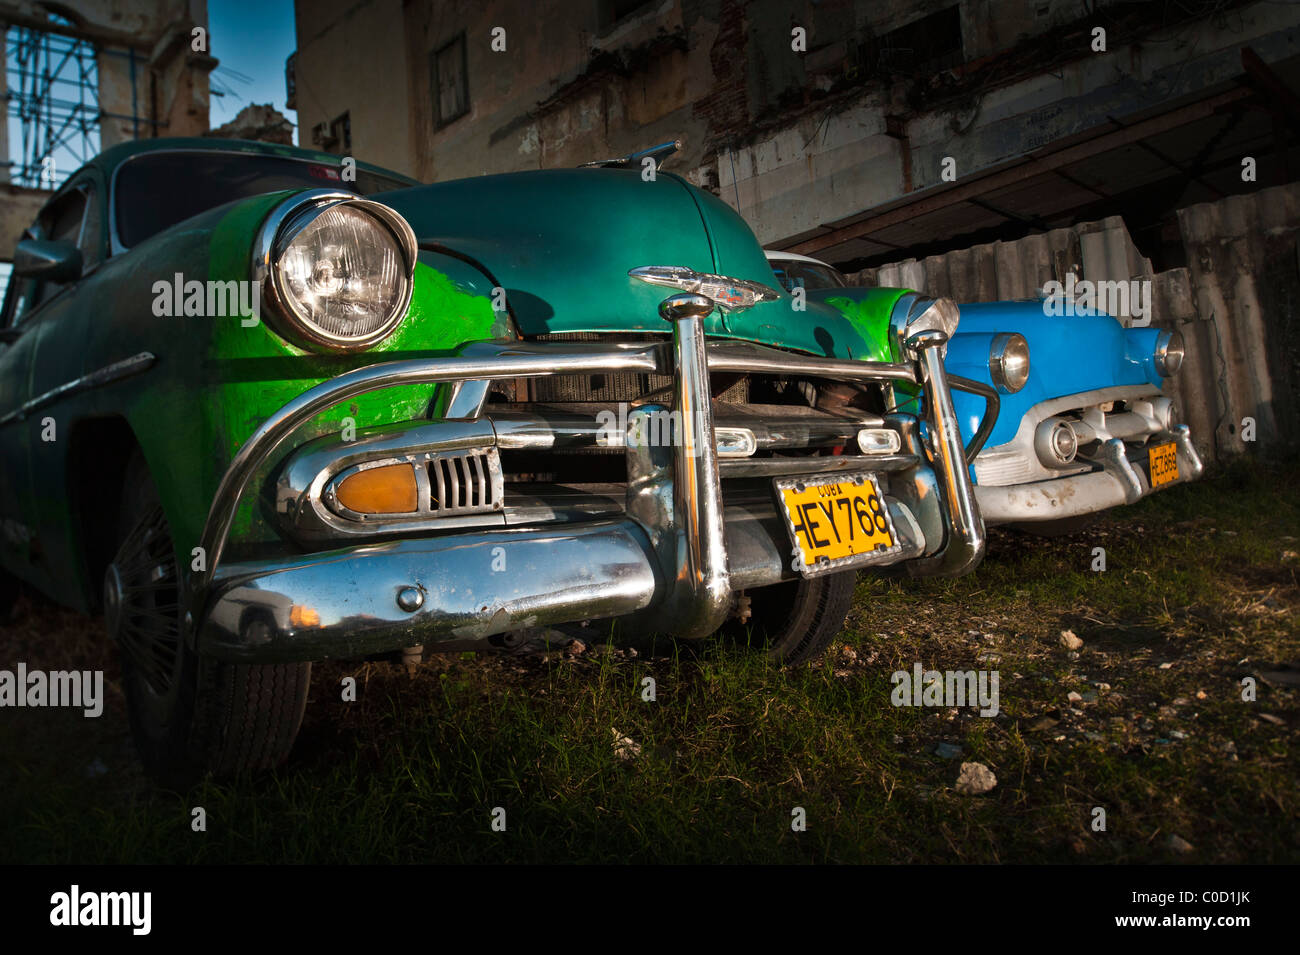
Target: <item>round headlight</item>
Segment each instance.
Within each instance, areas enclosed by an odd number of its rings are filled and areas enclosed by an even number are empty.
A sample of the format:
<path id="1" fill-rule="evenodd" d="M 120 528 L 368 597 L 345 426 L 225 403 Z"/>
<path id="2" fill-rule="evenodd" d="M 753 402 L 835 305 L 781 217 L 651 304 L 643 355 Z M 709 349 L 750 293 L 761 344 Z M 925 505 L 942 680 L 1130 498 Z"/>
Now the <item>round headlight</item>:
<path id="1" fill-rule="evenodd" d="M 1167 329 L 1161 331 L 1157 338 L 1154 354 L 1154 361 L 1157 372 L 1163 377 L 1171 377 L 1179 371 L 1184 358 L 1184 339 L 1180 331 Z"/>
<path id="2" fill-rule="evenodd" d="M 993 338 L 990 351 L 989 368 L 993 382 L 1000 392 L 1009 394 L 1017 392 L 1027 383 L 1030 371 L 1030 351 L 1026 339 L 1018 333 L 1000 333 Z"/>
<path id="3" fill-rule="evenodd" d="M 386 206 L 349 196 L 310 193 L 294 197 L 269 218 L 264 230 L 264 287 L 281 331 L 300 344 L 344 351 L 361 349 L 385 338 L 401 323 L 410 301 L 416 254 L 415 237 L 405 220 Z"/>

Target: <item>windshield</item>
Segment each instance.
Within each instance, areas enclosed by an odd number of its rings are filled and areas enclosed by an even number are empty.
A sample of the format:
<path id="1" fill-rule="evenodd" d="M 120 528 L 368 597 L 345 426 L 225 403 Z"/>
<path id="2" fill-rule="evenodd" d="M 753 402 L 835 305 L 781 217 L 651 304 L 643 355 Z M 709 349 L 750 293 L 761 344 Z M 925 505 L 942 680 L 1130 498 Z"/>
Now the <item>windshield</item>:
<path id="1" fill-rule="evenodd" d="M 285 189 L 332 188 L 365 196 L 412 186 L 409 182 L 356 168 L 356 181 L 343 182 L 337 166 L 291 158 L 232 152 L 204 152 L 185 151 L 143 154 L 119 166 L 115 182 L 114 199 L 117 239 L 127 249 L 182 221 L 230 201 Z"/>
<path id="2" fill-rule="evenodd" d="M 810 290 L 847 287 L 847 282 L 844 277 L 838 270 L 826 265 L 795 260 L 772 260 L 770 264 L 780 284 L 788 291 L 792 292 L 796 286 Z"/>

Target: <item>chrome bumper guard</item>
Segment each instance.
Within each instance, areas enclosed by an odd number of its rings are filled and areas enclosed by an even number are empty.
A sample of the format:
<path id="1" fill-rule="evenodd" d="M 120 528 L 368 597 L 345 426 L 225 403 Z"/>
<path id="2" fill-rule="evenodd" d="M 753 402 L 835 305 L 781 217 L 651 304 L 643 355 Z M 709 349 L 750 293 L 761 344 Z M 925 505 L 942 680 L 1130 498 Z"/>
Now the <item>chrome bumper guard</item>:
<path id="1" fill-rule="evenodd" d="M 419 644 L 449 646 L 526 628 L 617 616 L 627 628 L 699 638 L 715 631 L 730 612 L 733 591 L 794 579 L 788 534 L 773 501 L 724 504 L 709 388 L 709 371 L 787 374 L 837 380 L 918 383 L 928 395 L 924 437 L 915 418 L 891 416 L 909 455 L 891 456 L 887 502 L 903 549 L 898 557 L 913 573 L 955 575 L 971 570 L 983 556 L 984 536 L 942 365 L 943 332 L 923 332 L 907 342 L 914 362 L 896 364 L 813 358 L 737 341 L 705 341 L 702 320 L 714 304 L 697 296 L 680 294 L 665 301 L 660 312 L 672 325 L 673 341 L 646 345 L 474 344 L 455 357 L 393 361 L 357 369 L 307 390 L 262 424 L 242 447 L 219 483 L 200 541 L 207 563 L 187 580 L 186 636 L 203 653 L 228 660 L 268 662 L 354 657 Z M 408 384 L 467 382 L 584 373 L 671 373 L 682 428 L 672 446 L 629 447 L 626 507 L 623 517 L 416 537 L 270 561 L 222 560 L 238 506 L 255 479 L 301 425 L 329 408 L 371 391 Z M 664 410 L 645 407 L 631 411 L 629 418 Z"/>
<path id="2" fill-rule="evenodd" d="M 1130 448 L 1121 438 L 1110 438 L 1102 442 L 1096 458 L 1102 469 L 1082 474 L 1025 484 L 1002 486 L 975 485 L 975 493 L 982 517 L 989 525 L 1055 520 L 1080 516 L 1135 502 L 1152 493 L 1148 461 L 1148 449 L 1151 444 L 1175 443 L 1179 477 L 1160 488 L 1171 487 L 1197 479 L 1203 473 L 1203 465 L 1193 445 L 1188 425 L 1180 424 L 1151 436 L 1146 443 Z"/>

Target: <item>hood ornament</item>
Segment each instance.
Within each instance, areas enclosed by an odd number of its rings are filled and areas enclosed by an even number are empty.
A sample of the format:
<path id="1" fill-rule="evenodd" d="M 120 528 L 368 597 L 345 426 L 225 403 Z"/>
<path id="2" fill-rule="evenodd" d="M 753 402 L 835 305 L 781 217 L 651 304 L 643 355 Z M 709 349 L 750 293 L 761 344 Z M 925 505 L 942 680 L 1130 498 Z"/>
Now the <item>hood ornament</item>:
<path id="1" fill-rule="evenodd" d="M 782 296 L 772 288 L 757 282 L 709 273 L 700 273 L 688 268 L 675 266 L 647 266 L 631 269 L 628 273 L 630 277 L 650 283 L 704 296 L 723 310 L 725 322 L 725 313 L 749 308 L 761 302 L 777 300 Z"/>
<path id="2" fill-rule="evenodd" d="M 632 168 L 641 166 L 644 159 L 649 158 L 653 159 L 656 168 L 662 166 L 664 160 L 681 149 L 682 145 L 681 140 L 674 140 L 650 148 L 631 153 L 626 156 L 583 163 L 577 168 Z"/>

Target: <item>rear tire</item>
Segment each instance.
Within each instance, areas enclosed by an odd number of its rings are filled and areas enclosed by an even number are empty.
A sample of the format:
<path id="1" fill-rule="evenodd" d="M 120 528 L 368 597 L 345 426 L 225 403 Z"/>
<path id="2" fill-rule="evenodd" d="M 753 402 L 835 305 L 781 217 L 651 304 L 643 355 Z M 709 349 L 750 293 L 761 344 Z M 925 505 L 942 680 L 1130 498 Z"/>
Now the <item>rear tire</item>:
<path id="1" fill-rule="evenodd" d="M 799 579 L 749 591 L 751 618 L 747 624 L 731 621 L 724 629 L 737 640 L 748 640 L 749 645 L 762 651 L 768 657 L 785 665 L 799 665 L 819 658 L 836 636 L 842 632 L 852 602 L 857 580 L 857 572 L 847 571 L 819 577 Z"/>
<path id="2" fill-rule="evenodd" d="M 302 721 L 310 679 L 310 664 L 247 665 L 226 663 L 201 656 L 186 646 L 181 634 L 181 590 L 171 535 L 154 485 L 142 457 L 136 451 L 127 467 L 119 519 L 119 547 L 105 579 L 105 613 L 108 630 L 120 646 L 125 694 L 132 733 L 146 770 L 163 784 L 183 788 L 205 775 L 230 776 L 272 768 L 286 759 Z"/>

